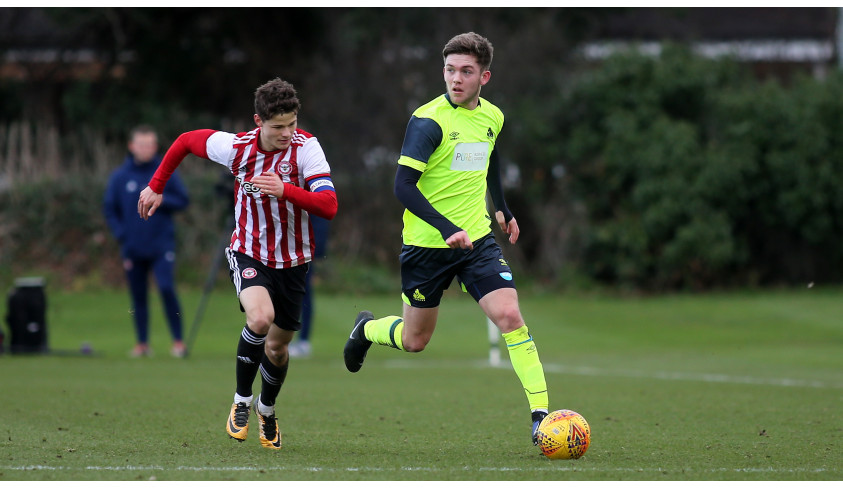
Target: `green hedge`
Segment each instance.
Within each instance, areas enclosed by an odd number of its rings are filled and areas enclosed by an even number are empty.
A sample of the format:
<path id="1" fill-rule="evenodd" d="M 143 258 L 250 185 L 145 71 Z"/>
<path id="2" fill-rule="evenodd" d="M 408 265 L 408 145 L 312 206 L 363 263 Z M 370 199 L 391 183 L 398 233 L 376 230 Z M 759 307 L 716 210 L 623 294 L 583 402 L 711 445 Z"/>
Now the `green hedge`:
<path id="1" fill-rule="evenodd" d="M 561 88 L 507 104 L 511 136 L 505 151 L 521 169 L 520 187 L 507 189 L 507 199 L 523 230 L 518 246 L 503 245 L 506 257 L 516 266 L 520 280 L 535 279 L 565 286 L 587 286 L 592 283 L 653 291 L 843 281 L 843 76 L 835 71 L 823 79 L 796 77 L 787 84 L 759 81 L 735 61 L 702 59 L 681 48 L 668 46 L 658 58 L 629 54 L 615 56 L 584 74 L 569 75 Z M 72 174 L 35 181 L 20 181 L 0 191 L 0 278 L 5 282 L 25 274 L 39 273 L 67 286 L 84 286 L 90 282 L 123 284 L 118 250 L 105 225 L 101 208 L 106 175 Z M 359 288 L 383 281 L 366 276 L 370 268 L 395 272 L 400 244 L 400 206 L 391 194 L 393 156 L 377 173 L 356 172 L 339 162 L 334 166 L 341 210 L 332 226 L 331 255 L 336 287 Z M 230 204 L 213 190 L 219 175 L 206 164 L 183 165 L 193 204 L 179 219 L 179 273 L 183 281 L 202 284 Z"/>
<path id="2" fill-rule="evenodd" d="M 0 255 L 0 280 L 9 286 L 15 277 L 29 275 L 45 275 L 52 284 L 67 288 L 83 288 L 92 285 L 122 285 L 124 281 L 118 246 L 107 227 L 103 214 L 103 199 L 107 177 L 85 173 L 68 175 L 57 179 L 46 176 L 38 181 L 20 181 L 5 191 L 0 192 L 0 226 L 3 232 L 3 251 Z M 221 234 L 229 202 L 216 194 L 214 188 L 216 173 L 197 173 L 183 176 L 190 190 L 191 204 L 187 211 L 177 215 L 177 235 L 180 258 L 177 269 L 181 278 L 201 283 Z"/>
<path id="3" fill-rule="evenodd" d="M 20 181 L 0 193 L 0 289 L 10 289 L 15 278 L 34 275 L 46 277 L 50 286 L 70 290 L 79 290 L 126 286 L 118 245 L 107 228 L 102 209 L 107 175 L 75 173 L 58 179 L 46 176 L 36 181 Z M 184 163 L 179 170 L 190 195 L 190 207 L 175 216 L 178 254 L 176 272 L 180 286 L 203 287 L 223 244 L 230 235 L 231 198 L 229 192 L 220 187 L 222 172 L 206 161 Z M 317 280 L 321 289 L 346 293 L 395 292 L 398 281 L 390 267 L 375 263 L 371 252 L 358 249 L 360 239 L 341 238 L 353 233 L 344 229 L 352 225 L 360 227 L 355 219 L 346 217 L 332 223 L 332 235 L 328 260 L 319 262 Z M 400 240 L 383 236 L 376 229 L 389 228 L 390 223 L 371 218 L 365 225 L 373 228 L 365 236 L 379 235 L 375 242 L 388 249 L 381 261 L 395 261 Z M 353 201 L 363 201 L 364 197 L 344 188 L 341 192 L 349 212 Z M 227 265 L 223 262 L 219 269 L 216 286 L 228 288 Z M 362 210 L 368 215 L 383 213 L 375 205 Z M 365 202 L 378 201 L 370 198 Z"/>
<path id="4" fill-rule="evenodd" d="M 670 46 L 657 58 L 633 54 L 617 55 L 575 85 L 559 108 L 556 123 L 560 131 L 549 144 L 563 146 L 569 197 L 586 208 L 583 251 L 578 268 L 600 282 L 650 289 L 701 288 L 720 286 L 841 281 L 843 273 L 843 76 L 835 72 L 823 80 L 797 76 L 787 87 L 775 82 L 759 82 L 732 61 L 699 59 L 683 48 Z"/>

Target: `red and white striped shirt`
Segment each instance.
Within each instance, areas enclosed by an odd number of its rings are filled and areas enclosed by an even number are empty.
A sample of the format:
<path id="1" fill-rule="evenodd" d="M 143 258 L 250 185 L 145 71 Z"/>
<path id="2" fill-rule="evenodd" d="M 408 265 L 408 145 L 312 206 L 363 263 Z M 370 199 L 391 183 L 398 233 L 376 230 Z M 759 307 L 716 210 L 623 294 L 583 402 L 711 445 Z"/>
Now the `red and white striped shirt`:
<path id="1" fill-rule="evenodd" d="M 315 250 L 315 243 L 308 211 L 331 220 L 336 212 L 336 195 L 330 175 L 330 168 L 317 138 L 301 129 L 296 130 L 289 148 L 281 151 L 267 152 L 259 149 L 260 127 L 251 131 L 235 134 L 221 131 L 201 130 L 182 134 L 168 151 L 149 185 L 155 193 L 160 193 L 169 177 L 186 155 L 191 153 L 226 166 L 235 177 L 235 227 L 231 239 L 231 249 L 249 256 L 272 268 L 287 268 L 304 264 L 312 260 Z M 280 199 L 262 193 L 250 182 L 253 177 L 266 173 L 277 173 L 285 184 L 284 197 Z"/>

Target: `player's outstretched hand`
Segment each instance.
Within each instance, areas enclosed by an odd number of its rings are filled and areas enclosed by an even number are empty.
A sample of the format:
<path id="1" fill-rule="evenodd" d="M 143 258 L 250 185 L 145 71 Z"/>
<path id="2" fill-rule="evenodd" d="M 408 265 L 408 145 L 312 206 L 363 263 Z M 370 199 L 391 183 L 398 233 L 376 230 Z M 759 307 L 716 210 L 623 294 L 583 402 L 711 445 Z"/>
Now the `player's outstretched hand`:
<path id="1" fill-rule="evenodd" d="M 502 211 L 497 211 L 495 214 L 498 223 L 502 231 L 509 236 L 509 241 L 512 245 L 516 243 L 520 234 L 520 230 L 517 223 L 516 219 L 513 217 L 508 223 L 504 222 L 504 217 Z"/>
<path id="2" fill-rule="evenodd" d="M 158 207 L 161 205 L 164 195 L 156 193 L 148 186 L 140 193 L 138 204 L 138 212 L 141 218 L 148 220 L 149 216 L 153 215 Z"/>
<path id="3" fill-rule="evenodd" d="M 462 230 L 452 235 L 445 241 L 448 246 L 453 249 L 459 249 L 457 248 L 468 249 L 473 249 L 473 244 L 470 239 L 466 231 Z"/>

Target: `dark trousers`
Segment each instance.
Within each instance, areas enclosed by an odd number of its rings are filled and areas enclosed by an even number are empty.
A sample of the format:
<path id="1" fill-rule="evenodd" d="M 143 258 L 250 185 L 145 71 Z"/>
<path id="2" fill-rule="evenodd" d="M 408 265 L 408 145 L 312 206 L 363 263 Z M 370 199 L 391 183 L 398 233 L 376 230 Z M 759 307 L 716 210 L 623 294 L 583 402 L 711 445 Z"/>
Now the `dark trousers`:
<path id="1" fill-rule="evenodd" d="M 182 325 L 179 301 L 175 290 L 174 273 L 175 261 L 163 254 L 153 258 L 136 258 L 130 257 L 123 260 L 131 262 L 131 266 L 126 271 L 131 297 L 137 342 L 142 343 L 148 343 L 149 323 L 148 296 L 149 280 L 150 271 L 154 276 L 160 293 L 171 335 L 174 340 L 182 340 Z"/>

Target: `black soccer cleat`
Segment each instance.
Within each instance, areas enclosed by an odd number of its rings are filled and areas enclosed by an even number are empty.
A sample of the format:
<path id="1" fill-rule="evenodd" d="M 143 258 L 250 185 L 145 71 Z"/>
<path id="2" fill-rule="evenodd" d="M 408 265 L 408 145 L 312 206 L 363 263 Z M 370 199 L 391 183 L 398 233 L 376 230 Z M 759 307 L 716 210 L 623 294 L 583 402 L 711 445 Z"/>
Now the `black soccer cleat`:
<path id="1" fill-rule="evenodd" d="M 282 437 L 277 422 L 277 418 L 274 412 L 269 416 L 262 415 L 258 409 L 258 399 L 253 404 L 253 408 L 258 418 L 260 427 L 259 432 L 259 436 L 260 444 L 264 447 L 273 450 L 280 450 L 282 447 Z"/>
<path id="2" fill-rule="evenodd" d="M 229 436 L 237 441 L 242 442 L 246 440 L 249 427 L 249 406 L 245 403 L 234 403 L 231 408 L 229 417 L 227 418 L 226 430 Z"/>
<path id="3" fill-rule="evenodd" d="M 368 350 L 372 342 L 365 337 L 364 330 L 365 323 L 375 318 L 370 311 L 360 311 L 357 315 L 354 326 L 346 343 L 343 352 L 345 364 L 348 370 L 353 373 L 359 371 L 362 366 Z"/>
<path id="4" fill-rule="evenodd" d="M 538 428 L 542 421 L 548 414 L 547 412 L 539 411 L 532 411 L 532 440 L 534 445 L 538 445 Z"/>

